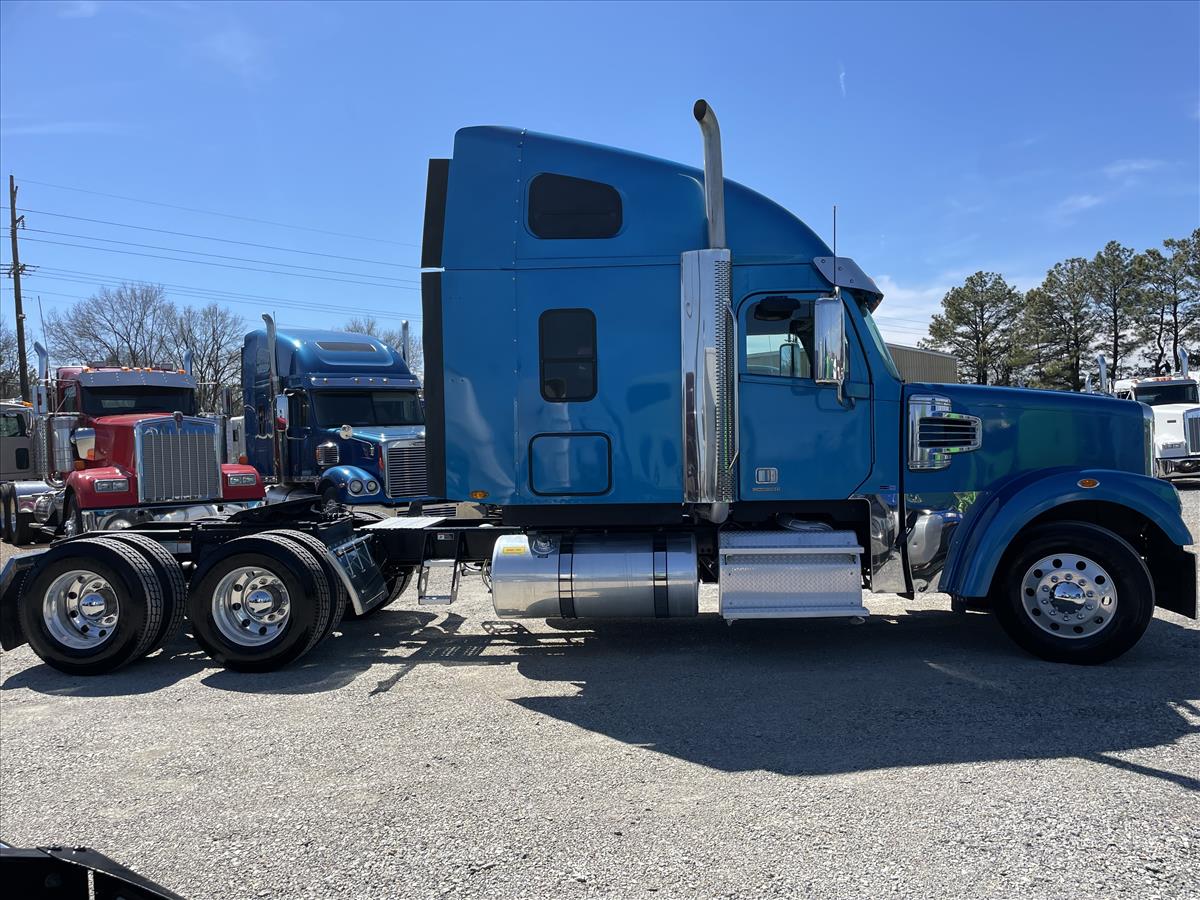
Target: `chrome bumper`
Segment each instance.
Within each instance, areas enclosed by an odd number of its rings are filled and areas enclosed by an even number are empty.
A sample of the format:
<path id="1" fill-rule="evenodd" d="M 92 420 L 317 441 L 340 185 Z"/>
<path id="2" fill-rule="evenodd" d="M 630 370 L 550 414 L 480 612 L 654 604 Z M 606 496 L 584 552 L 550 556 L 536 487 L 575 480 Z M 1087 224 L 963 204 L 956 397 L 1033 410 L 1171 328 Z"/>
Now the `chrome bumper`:
<path id="1" fill-rule="evenodd" d="M 100 531 L 126 528 L 151 522 L 164 522 L 183 523 L 206 518 L 223 517 L 242 510 L 261 506 L 263 501 L 239 501 L 205 504 L 192 504 L 145 507 L 128 507 L 98 510 L 92 509 L 80 511 L 85 531 Z"/>
<path id="2" fill-rule="evenodd" d="M 1158 477 L 1165 478 L 1200 475 L 1200 456 L 1187 456 L 1189 457 L 1165 458 L 1160 457 L 1156 461 L 1156 473 Z"/>

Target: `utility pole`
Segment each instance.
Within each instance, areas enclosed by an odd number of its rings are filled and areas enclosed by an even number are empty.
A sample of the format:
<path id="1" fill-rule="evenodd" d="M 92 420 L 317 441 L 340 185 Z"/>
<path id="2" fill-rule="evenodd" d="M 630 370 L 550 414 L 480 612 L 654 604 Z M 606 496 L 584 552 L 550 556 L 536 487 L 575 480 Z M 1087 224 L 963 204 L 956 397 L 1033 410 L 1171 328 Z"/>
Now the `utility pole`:
<path id="1" fill-rule="evenodd" d="M 9 185 L 9 195 L 12 261 L 10 275 L 13 280 L 20 389 L 22 400 L 29 402 L 30 396 L 24 326 L 24 319 L 20 277 L 24 269 L 19 260 L 17 229 L 19 223 L 23 224 L 24 216 L 18 217 L 16 209 L 17 188 L 14 176 L 10 174 Z"/>

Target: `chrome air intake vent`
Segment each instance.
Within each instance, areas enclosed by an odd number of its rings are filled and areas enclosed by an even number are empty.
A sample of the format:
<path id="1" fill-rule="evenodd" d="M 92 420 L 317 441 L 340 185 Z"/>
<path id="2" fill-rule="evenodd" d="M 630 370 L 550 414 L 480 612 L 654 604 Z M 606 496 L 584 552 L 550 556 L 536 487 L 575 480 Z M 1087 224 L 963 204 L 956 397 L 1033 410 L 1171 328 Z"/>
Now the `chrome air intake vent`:
<path id="1" fill-rule="evenodd" d="M 941 469 L 949 465 L 953 454 L 978 450 L 982 442 L 982 423 L 978 417 L 952 412 L 950 399 L 933 396 L 915 396 L 909 399 L 909 468 L 913 470 Z"/>
<path id="2" fill-rule="evenodd" d="M 1200 408 L 1187 410 L 1184 414 L 1184 427 L 1187 451 L 1188 455 L 1200 454 Z"/>
<path id="3" fill-rule="evenodd" d="M 315 453 L 316 463 L 323 468 L 338 465 L 340 457 L 338 445 L 333 442 L 326 442 L 317 446 Z"/>
<path id="4" fill-rule="evenodd" d="M 410 443 L 392 442 L 387 445 L 385 460 L 385 492 L 388 497 L 422 497 L 427 495 L 426 454 L 424 440 Z"/>

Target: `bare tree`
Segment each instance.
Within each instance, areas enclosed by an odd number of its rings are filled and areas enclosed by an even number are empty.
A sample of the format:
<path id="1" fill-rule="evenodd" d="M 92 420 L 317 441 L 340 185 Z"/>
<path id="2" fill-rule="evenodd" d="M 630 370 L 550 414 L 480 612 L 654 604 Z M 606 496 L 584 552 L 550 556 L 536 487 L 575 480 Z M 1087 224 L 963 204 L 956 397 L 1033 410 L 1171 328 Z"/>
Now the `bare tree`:
<path id="1" fill-rule="evenodd" d="M 402 330 L 383 327 L 373 315 L 363 317 L 355 317 L 346 322 L 343 328 L 348 332 L 370 335 L 398 350 L 402 349 Z M 423 377 L 424 361 L 421 334 L 419 330 L 410 328 L 407 361 L 410 370 L 420 378 Z"/>
<path id="2" fill-rule="evenodd" d="M 46 318 L 45 329 L 51 351 L 59 362 L 97 363 L 134 366 L 157 364 L 178 364 L 179 360 L 171 358 L 171 335 L 175 317 L 175 308 L 166 298 L 162 286 L 142 283 L 124 283 L 117 289 L 102 288 L 88 299 L 77 303 L 64 313 L 52 312 Z"/>
<path id="3" fill-rule="evenodd" d="M 182 359 L 189 350 L 193 355 L 193 373 L 198 383 L 197 407 L 208 412 L 217 410 L 220 391 L 225 386 L 233 387 L 236 397 L 240 389 L 240 355 L 246 324 L 242 317 L 215 302 L 203 307 L 184 307 L 176 312 L 171 335 L 172 346 L 177 357 Z"/>
<path id="4" fill-rule="evenodd" d="M 14 398 L 20 396 L 20 371 L 18 363 L 17 338 L 15 329 L 8 326 L 7 322 L 0 320 L 0 398 Z M 36 376 L 31 373 L 30 384 L 36 380 Z"/>

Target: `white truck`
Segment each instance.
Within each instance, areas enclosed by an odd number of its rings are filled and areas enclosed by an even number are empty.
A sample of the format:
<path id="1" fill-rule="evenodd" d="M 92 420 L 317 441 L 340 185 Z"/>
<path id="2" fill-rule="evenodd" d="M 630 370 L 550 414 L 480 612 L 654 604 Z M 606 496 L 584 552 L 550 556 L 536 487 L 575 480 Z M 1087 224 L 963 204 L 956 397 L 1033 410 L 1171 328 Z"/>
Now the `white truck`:
<path id="1" fill-rule="evenodd" d="M 1196 379 L 1189 374 L 1188 355 L 1182 348 L 1179 352 L 1179 372 L 1169 375 L 1117 380 L 1113 386 L 1116 398 L 1136 400 L 1150 406 L 1153 410 L 1155 475 L 1162 478 L 1200 475 L 1200 392 Z"/>

